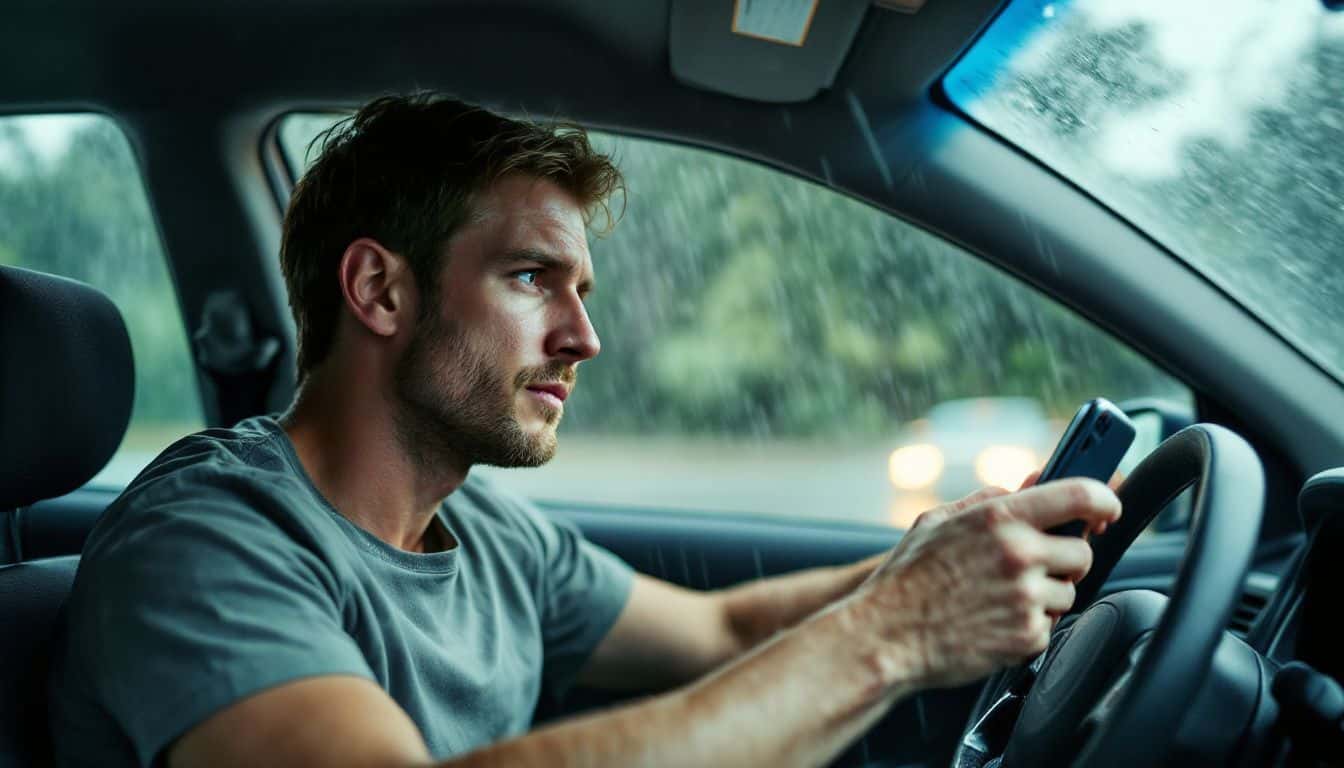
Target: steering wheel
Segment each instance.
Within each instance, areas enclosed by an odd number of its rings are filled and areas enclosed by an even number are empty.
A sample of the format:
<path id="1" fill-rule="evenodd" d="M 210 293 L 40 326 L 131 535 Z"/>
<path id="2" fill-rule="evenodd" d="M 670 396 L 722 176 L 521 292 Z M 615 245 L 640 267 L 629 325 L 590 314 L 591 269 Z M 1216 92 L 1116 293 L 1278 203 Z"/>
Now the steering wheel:
<path id="1" fill-rule="evenodd" d="M 953 768 L 1011 768 L 1015 766 L 1127 766 L 1157 764 L 1170 749 L 1185 710 L 1193 702 L 1238 597 L 1257 542 L 1264 501 L 1264 472 L 1255 451 L 1238 435 L 1217 425 L 1196 424 L 1173 435 L 1143 460 L 1118 490 L 1124 514 L 1104 535 L 1093 539 L 1094 563 L 1087 577 L 1078 583 L 1074 611 L 1056 626 L 1047 651 L 1031 662 L 994 673 L 983 688 L 953 760 Z M 1196 488 L 1192 521 L 1183 560 L 1169 598 L 1148 590 L 1123 591 L 1092 602 L 1120 558 L 1147 525 L 1174 498 L 1193 483 Z"/>

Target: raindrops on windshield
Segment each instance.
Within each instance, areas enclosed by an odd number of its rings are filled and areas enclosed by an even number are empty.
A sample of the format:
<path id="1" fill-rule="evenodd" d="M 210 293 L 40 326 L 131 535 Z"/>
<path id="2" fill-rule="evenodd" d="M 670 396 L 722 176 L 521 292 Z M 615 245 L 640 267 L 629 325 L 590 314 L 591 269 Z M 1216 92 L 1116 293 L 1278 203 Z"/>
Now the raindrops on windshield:
<path id="1" fill-rule="evenodd" d="M 948 94 L 970 115 L 1071 178 L 1187 260 L 1338 377 L 1344 379 L 1344 276 L 1338 262 L 1344 251 L 1344 100 L 1339 99 L 1344 67 L 1344 13 L 1327 12 L 1319 0 L 1136 0 L 1132 2 L 1017 0 L 946 79 Z"/>

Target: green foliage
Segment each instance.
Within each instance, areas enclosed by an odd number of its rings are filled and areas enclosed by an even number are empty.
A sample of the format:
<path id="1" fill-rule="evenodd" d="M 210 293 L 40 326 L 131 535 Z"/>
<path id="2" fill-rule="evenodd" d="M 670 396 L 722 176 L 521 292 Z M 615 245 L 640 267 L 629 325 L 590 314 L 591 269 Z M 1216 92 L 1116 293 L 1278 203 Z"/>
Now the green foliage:
<path id="1" fill-rule="evenodd" d="M 585 365 L 566 420 L 566 431 L 639 434 L 820 437 L 887 434 L 941 401 L 971 396 L 1020 395 L 1035 397 L 1062 416 L 1088 396 L 1182 395 L 1183 388 L 1130 350 L 1005 274 L 904 222 L 811 183 L 757 165 L 675 145 L 600 135 L 597 140 L 617 156 L 629 182 L 628 210 L 613 234 L 592 244 L 599 283 L 589 307 L 604 344 L 601 356 Z M 124 138 L 106 119 L 85 119 L 71 131 L 67 152 L 41 156 L 17 120 L 0 120 L 0 261 L 71 276 L 98 286 L 110 294 L 127 319 L 137 357 L 136 421 L 175 423 L 200 419 L 183 326 L 152 219 Z M 297 158 L 330 117 L 316 117 L 282 128 L 282 139 Z M 1155 94 L 1152 73 L 1113 77 L 1137 88 L 1135 99 Z M 1018 94 L 1050 105 L 1057 97 L 1041 90 Z M 1120 40 L 1142 39 L 1141 31 L 1127 30 Z M 1069 87 L 1122 87 L 1078 81 Z M 1061 130 L 1072 131 L 1072 118 L 1060 117 Z"/>
<path id="2" fill-rule="evenodd" d="M 122 312 L 132 341 L 137 381 L 133 418 L 135 425 L 200 425 L 202 418 L 182 321 L 161 246 L 136 165 L 123 135 L 109 119 L 96 116 L 0 119 L 0 215 L 0 263 L 63 275 L 92 285 L 107 293 Z M 53 144 L 44 154 L 36 148 Z"/>
<path id="3" fill-rule="evenodd" d="M 1142 395 L 1180 395 L 1181 386 L 1110 338 L 1011 278 L 921 230 L 814 184 L 751 164 L 673 145 L 601 136 L 602 145 L 618 157 L 629 182 L 628 210 L 612 235 L 591 245 L 600 286 L 588 306 L 604 343 L 602 355 L 585 366 L 566 421 L 569 431 L 821 436 L 885 434 L 942 400 L 981 395 L 1029 395 L 1061 414 L 1099 392 L 1119 398 Z"/>

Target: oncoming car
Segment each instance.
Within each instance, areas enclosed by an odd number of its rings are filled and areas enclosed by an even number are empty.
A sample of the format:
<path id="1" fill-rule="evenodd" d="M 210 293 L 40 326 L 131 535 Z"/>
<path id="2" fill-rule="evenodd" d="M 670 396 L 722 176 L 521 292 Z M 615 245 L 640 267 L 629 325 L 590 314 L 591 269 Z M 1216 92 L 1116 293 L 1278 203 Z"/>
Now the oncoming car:
<path id="1" fill-rule="evenodd" d="M 1063 425 L 1048 417 L 1039 402 L 1029 398 L 971 398 L 937 403 L 925 416 L 906 425 L 887 463 L 892 486 L 905 493 L 897 498 L 893 508 L 893 522 L 908 525 L 922 511 L 968 495 L 987 485 L 1016 490 L 1031 473 L 1040 469 L 1061 434 Z"/>
<path id="2" fill-rule="evenodd" d="M 1290 765 L 1344 762 L 1331 730 L 1341 715 L 1310 696 L 1344 681 L 1333 618 L 1344 467 L 1344 287 L 1337 264 L 1344 247 L 1344 16 L 1319 1 L 877 0 L 424 3 L 413 0 L 180 4 L 132 0 L 115 7 L 59 0 L 6 8 L 0 59 L 0 617 L 0 765 L 43 765 L 62 738 L 46 721 L 45 676 L 52 634 L 89 529 L 147 462 L 182 435 L 285 409 L 295 391 L 296 341 L 277 260 L 284 207 L 326 130 L 376 95 L 435 89 L 513 116 L 578 121 L 626 174 L 610 230 L 590 239 L 598 286 L 586 306 L 603 344 L 566 402 L 557 458 L 539 469 L 479 469 L 643 572 L 695 590 L 723 590 L 773 574 L 854 562 L 895 547 L 919 513 L 989 484 L 1013 487 L 1045 460 L 1071 412 L 1092 396 L 1128 405 L 1142 435 L 1122 468 L 1123 523 L 1091 540 L 1096 563 L 1044 656 L 981 681 L 908 696 L 828 761 L 831 765 Z M 535 725 L 630 701 L 635 693 L 581 688 L 537 697 Z"/>

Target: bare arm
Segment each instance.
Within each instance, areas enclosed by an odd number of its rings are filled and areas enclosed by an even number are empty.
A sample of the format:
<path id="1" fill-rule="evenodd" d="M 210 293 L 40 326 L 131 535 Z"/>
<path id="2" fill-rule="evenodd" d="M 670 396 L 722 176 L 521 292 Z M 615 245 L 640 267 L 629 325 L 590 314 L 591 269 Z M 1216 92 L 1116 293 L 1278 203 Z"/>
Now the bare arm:
<path id="1" fill-rule="evenodd" d="M 1041 530 L 1071 519 L 1114 520 L 1120 512 L 1113 494 L 1096 482 L 1064 481 L 989 501 L 938 524 L 915 530 L 850 596 L 809 618 L 696 684 L 629 706 L 553 725 L 450 761 L 443 766 L 516 765 L 524 766 L 711 765 L 761 764 L 810 766 L 825 764 L 899 699 L 920 688 L 963 683 L 1044 649 L 1050 629 L 1049 613 L 1067 608 L 1073 600 L 1072 581 L 1090 567 L 1091 549 L 1080 539 L 1044 535 Z M 293 764 L 408 766 L 431 764 L 424 743 L 413 724 L 388 696 L 370 682 L 353 678 L 317 678 L 281 686 L 240 701 L 189 732 L 171 749 L 169 764 L 176 767 Z"/>
<path id="2" fill-rule="evenodd" d="M 894 701 L 913 689 L 908 663 L 875 635 L 856 643 L 854 610 L 839 607 L 812 619 L 806 627 L 767 644 L 742 661 L 693 686 L 631 706 L 554 725 L 447 762 L 443 766 L 543 766 L 820 765 L 871 724 Z M 241 701 L 184 736 L 171 750 L 169 764 L 175 768 L 263 764 L 299 765 L 422 766 L 433 764 L 418 730 L 397 704 L 372 682 L 354 677 L 323 677 L 287 684 Z"/>
<path id="3" fill-rule="evenodd" d="M 890 554 L 885 552 L 849 565 L 825 568 L 816 568 L 782 576 L 747 583 L 716 594 L 721 599 L 737 652 L 745 651 L 778 632 L 789 628 L 813 613 L 851 593 L 871 575 Z M 957 501 L 942 505 L 922 514 L 911 530 L 928 525 L 934 525 L 981 503 L 1008 493 L 999 488 L 986 488 Z"/>
<path id="4" fill-rule="evenodd" d="M 738 585 L 715 594 L 721 600 L 734 645 L 734 654 L 744 652 L 781 631 L 791 628 L 807 617 L 850 593 L 866 580 L 887 556 L 885 552 L 859 562 L 844 566 L 815 568 Z"/>
<path id="5" fill-rule="evenodd" d="M 749 582 L 723 590 L 707 592 L 687 589 L 638 574 L 629 601 L 614 627 L 603 640 L 579 676 L 581 683 L 614 689 L 635 690 L 661 690 L 698 679 L 854 591 L 889 555 L 885 552 L 850 565 L 817 568 Z M 926 512 L 911 530 L 937 523 L 985 501 L 1008 493 L 1001 489 L 989 488 Z"/>
<path id="6" fill-rule="evenodd" d="M 777 632 L 789 628 L 807 616 L 850 593 L 866 580 L 890 554 L 885 552 L 847 566 L 812 569 L 769 579 L 744 584 L 721 593 L 727 617 L 740 650 L 746 650 Z M 928 525 L 935 525 L 978 504 L 1006 494 L 1002 489 L 990 487 L 925 512 L 915 523 L 912 530 Z"/>
<path id="7" fill-rule="evenodd" d="M 590 658 L 578 678 L 581 683 L 611 689 L 634 690 L 662 690 L 699 679 L 780 631 L 788 628 L 854 590 L 880 562 L 885 554 L 845 567 L 819 568 L 753 582 L 721 591 L 707 592 L 687 589 L 637 573 L 630 597 L 620 617 Z"/>

